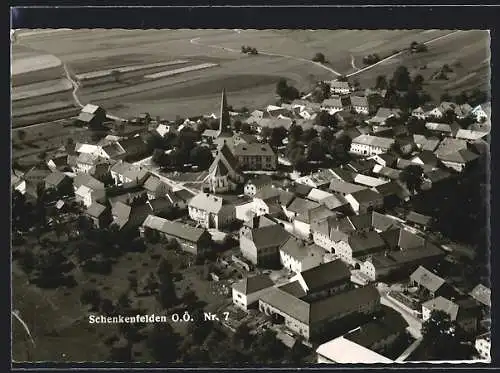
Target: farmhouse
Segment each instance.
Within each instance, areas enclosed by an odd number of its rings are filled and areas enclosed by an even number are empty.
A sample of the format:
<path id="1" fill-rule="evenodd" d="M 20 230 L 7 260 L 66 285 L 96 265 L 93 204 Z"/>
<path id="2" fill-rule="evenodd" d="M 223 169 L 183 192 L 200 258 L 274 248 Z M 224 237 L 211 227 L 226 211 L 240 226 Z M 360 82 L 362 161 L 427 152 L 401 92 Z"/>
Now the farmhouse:
<path id="1" fill-rule="evenodd" d="M 222 198 L 208 193 L 199 193 L 190 200 L 188 208 L 190 218 L 198 223 L 201 227 L 218 229 L 226 227 L 236 220 L 236 211 L 235 206 Z"/>
<path id="2" fill-rule="evenodd" d="M 86 104 L 82 109 L 77 118 L 80 123 L 86 126 L 93 127 L 98 127 L 102 125 L 106 119 L 106 112 L 103 108 L 96 105 Z"/>
<path id="3" fill-rule="evenodd" d="M 248 180 L 244 187 L 244 194 L 248 196 L 253 197 L 260 191 L 265 188 L 270 187 L 272 187 L 272 179 L 270 176 L 266 175 L 258 175 L 257 177 Z"/>
<path id="4" fill-rule="evenodd" d="M 369 113 L 369 107 L 368 98 L 364 96 L 357 96 L 351 95 L 350 98 L 350 105 L 351 107 L 356 113 L 368 115 Z"/>
<path id="5" fill-rule="evenodd" d="M 351 206 L 353 210 L 356 214 L 364 214 L 370 211 L 378 209 L 383 207 L 384 201 L 383 196 L 379 193 L 373 190 L 369 189 L 364 189 L 346 195 L 345 197 Z"/>
<path id="6" fill-rule="evenodd" d="M 350 151 L 352 153 L 362 155 L 372 155 L 384 153 L 391 149 L 395 141 L 394 139 L 382 137 L 378 137 L 364 134 L 357 137 L 352 140 Z"/>
<path id="7" fill-rule="evenodd" d="M 323 263 L 323 257 L 325 253 L 325 250 L 315 244 L 309 245 L 305 245 L 303 241 L 291 236 L 280 248 L 280 263 L 286 268 L 294 272 L 299 273 L 318 266 Z"/>
<path id="8" fill-rule="evenodd" d="M 442 291 L 445 287 L 445 280 L 422 266 L 419 266 L 410 276 L 410 283 L 412 286 L 416 286 L 424 290 L 428 293 L 430 297 L 434 298 L 434 297 L 442 295 Z"/>
<path id="9" fill-rule="evenodd" d="M 325 100 L 321 103 L 321 109 L 327 111 L 332 115 L 338 112 L 343 110 L 343 104 L 341 99 L 340 96 L 334 96 L 330 98 Z"/>
<path id="10" fill-rule="evenodd" d="M 437 156 L 442 163 L 446 166 L 456 171 L 461 172 L 469 165 L 478 159 L 479 157 L 477 154 L 472 152 L 467 149 L 462 149 L 452 153 L 441 154 Z"/>
<path id="11" fill-rule="evenodd" d="M 253 306 L 258 304 L 259 297 L 263 294 L 270 288 L 274 286 L 274 284 L 268 275 L 262 275 L 250 276 L 237 282 L 232 285 L 232 299 L 234 305 L 246 311 L 247 311 Z"/>
<path id="12" fill-rule="evenodd" d="M 145 181 L 143 186 L 147 193 L 148 199 L 152 200 L 157 198 L 164 197 L 171 188 L 167 184 L 163 182 L 156 176 L 150 175 Z"/>
<path id="13" fill-rule="evenodd" d="M 112 218 L 110 209 L 106 206 L 96 202 L 94 202 L 85 210 L 84 215 L 88 217 L 92 222 L 93 226 L 97 228 L 105 228 L 112 222 Z"/>
<path id="14" fill-rule="evenodd" d="M 331 80 L 333 81 L 327 82 L 330 86 L 331 92 L 333 94 L 347 95 L 351 92 L 351 88 L 349 83 L 345 81 Z"/>
<path id="15" fill-rule="evenodd" d="M 255 265 L 265 267 L 275 267 L 279 262 L 279 248 L 286 242 L 290 235 L 280 224 L 271 224 L 252 229 L 252 228 L 245 226 L 240 229 L 239 239 L 240 243 L 240 247 L 243 257 L 247 259 Z"/>
<path id="16" fill-rule="evenodd" d="M 211 237 L 207 230 L 205 229 L 193 227 L 180 223 L 152 215 L 148 215 L 139 229 L 141 236 L 147 235 L 146 231 L 149 230 L 155 232 L 162 238 L 173 239 L 177 241 L 181 248 L 181 249 L 194 255 L 201 256 L 210 250 L 211 241 Z"/>
<path id="17" fill-rule="evenodd" d="M 149 176 L 149 172 L 145 169 L 139 166 L 134 165 L 123 161 L 119 161 L 110 168 L 111 176 L 117 186 L 130 183 L 133 183 L 137 185 L 142 185 Z"/>

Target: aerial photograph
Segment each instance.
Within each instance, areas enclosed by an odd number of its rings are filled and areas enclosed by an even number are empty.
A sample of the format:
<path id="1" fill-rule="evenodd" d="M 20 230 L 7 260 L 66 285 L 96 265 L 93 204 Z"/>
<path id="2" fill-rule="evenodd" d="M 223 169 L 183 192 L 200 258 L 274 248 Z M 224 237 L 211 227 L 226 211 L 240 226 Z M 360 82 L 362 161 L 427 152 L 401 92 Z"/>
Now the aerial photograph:
<path id="1" fill-rule="evenodd" d="M 131 362 L 207 366 L 217 363 L 238 367 L 246 364 L 308 366 L 318 364 L 403 364 L 413 362 L 490 362 L 491 297 L 490 266 L 490 34 L 488 30 L 210 29 L 11 29 L 11 197 L 12 363 Z"/>

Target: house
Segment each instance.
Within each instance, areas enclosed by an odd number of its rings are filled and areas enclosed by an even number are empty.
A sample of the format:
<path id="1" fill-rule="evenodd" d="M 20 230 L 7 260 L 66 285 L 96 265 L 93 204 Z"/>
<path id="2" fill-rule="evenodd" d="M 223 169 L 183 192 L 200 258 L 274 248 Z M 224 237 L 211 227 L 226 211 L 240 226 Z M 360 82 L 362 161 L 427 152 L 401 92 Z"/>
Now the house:
<path id="1" fill-rule="evenodd" d="M 137 136 L 126 139 L 119 140 L 119 145 L 125 152 L 124 159 L 129 160 L 137 160 L 142 158 L 147 152 L 147 145 L 140 136 Z"/>
<path id="2" fill-rule="evenodd" d="M 489 308 L 491 307 L 491 289 L 481 284 L 478 284 L 469 294 L 471 297 L 483 305 Z"/>
<path id="3" fill-rule="evenodd" d="M 221 193 L 231 191 L 237 189 L 235 188 L 245 180 L 239 172 L 238 168 L 239 168 L 238 160 L 233 155 L 228 145 L 225 142 L 217 151 L 215 158 L 209 169 L 209 173 L 207 181 L 208 190 L 214 193 Z"/>
<path id="4" fill-rule="evenodd" d="M 318 266 L 323 263 L 323 257 L 325 253 L 324 249 L 314 244 L 310 245 L 305 245 L 304 241 L 291 236 L 280 248 L 280 263 L 286 268 L 294 272 L 299 273 Z"/>
<path id="5" fill-rule="evenodd" d="M 272 187 L 272 179 L 270 176 L 266 175 L 259 175 L 253 179 L 249 179 L 246 183 L 244 187 L 244 194 L 248 196 L 253 197 L 261 190 L 268 187 Z"/>
<path id="6" fill-rule="evenodd" d="M 389 182 L 387 180 L 375 177 L 369 176 L 362 174 L 356 174 L 354 178 L 354 182 L 361 185 L 372 188 L 381 186 L 382 185 L 386 184 Z"/>
<path id="7" fill-rule="evenodd" d="M 413 141 L 420 150 L 427 150 L 433 152 L 435 151 L 439 144 L 441 140 L 435 137 L 427 137 L 423 135 L 418 134 L 414 134 L 413 137 Z"/>
<path id="8" fill-rule="evenodd" d="M 387 120 L 390 118 L 400 118 L 402 114 L 401 110 L 397 109 L 393 109 L 381 107 L 377 111 L 375 115 L 367 121 L 367 123 L 373 126 L 384 126 L 387 124 Z"/>
<path id="9" fill-rule="evenodd" d="M 337 95 L 346 95 L 350 93 L 351 92 L 351 88 L 349 83 L 345 81 L 332 80 L 332 81 L 326 83 L 330 85 L 330 89 L 332 94 Z"/>
<path id="10" fill-rule="evenodd" d="M 237 307 L 247 311 L 254 305 L 258 305 L 259 297 L 270 288 L 274 286 L 273 281 L 267 275 L 263 274 L 262 275 L 250 276 L 243 279 L 237 282 L 232 285 L 232 294 L 233 304 Z"/>
<path id="11" fill-rule="evenodd" d="M 350 161 L 346 164 L 341 167 L 344 167 L 347 171 L 351 171 L 354 173 L 365 174 L 370 172 L 373 167 L 376 163 L 376 161 L 372 159 L 355 159 L 357 160 L 352 160 Z M 351 180 L 354 181 L 354 179 Z"/>
<path id="12" fill-rule="evenodd" d="M 255 122 L 257 126 L 257 132 L 260 133 L 263 127 L 264 128 L 270 128 L 270 129 L 282 127 L 286 129 L 288 131 L 292 125 L 293 121 L 292 119 L 288 118 L 264 118 Z"/>
<path id="13" fill-rule="evenodd" d="M 257 143 L 252 143 L 250 144 L 239 144 L 234 147 L 233 153 L 239 164 L 242 169 L 255 170 L 276 170 L 277 164 L 277 156 L 268 143 L 263 144 Z"/>
<path id="14" fill-rule="evenodd" d="M 105 197 L 106 193 L 104 189 L 94 189 L 88 186 L 84 185 L 80 185 L 75 192 L 75 201 L 82 203 L 86 207 L 88 207 L 98 200 Z"/>
<path id="15" fill-rule="evenodd" d="M 410 198 L 410 194 L 397 180 L 393 180 L 384 184 L 377 186 L 371 189 L 382 195 L 383 199 L 383 206 L 387 208 L 391 208 L 396 206 L 402 201 L 408 201 Z"/>
<path id="16" fill-rule="evenodd" d="M 434 109 L 436 109 L 437 108 L 433 105 L 429 104 L 425 104 L 425 105 L 418 107 L 412 111 L 411 115 L 416 118 L 423 120 L 427 119 L 431 117 Z M 438 115 L 442 116 L 440 111 L 437 111 Z"/>
<path id="17" fill-rule="evenodd" d="M 218 229 L 225 228 L 236 220 L 236 211 L 235 206 L 222 198 L 209 193 L 199 193 L 190 200 L 188 207 L 189 217 L 196 222 L 202 227 L 207 228 L 213 228 Z"/>
<path id="18" fill-rule="evenodd" d="M 370 189 L 364 189 L 346 195 L 345 198 L 349 203 L 356 214 L 363 214 L 370 211 L 382 208 L 384 204 L 384 200 L 381 194 Z"/>
<path id="19" fill-rule="evenodd" d="M 340 292 L 319 300 L 310 302 L 301 299 L 292 293 L 284 290 L 291 285 L 287 284 L 280 287 L 274 287 L 259 297 L 259 310 L 265 314 L 284 323 L 285 327 L 298 335 L 302 336 L 306 340 L 317 340 L 324 337 L 325 329 L 342 325 L 346 319 L 356 316 L 361 317 L 367 317 L 380 309 L 380 296 L 376 288 L 369 286 L 362 287 Z"/>
<path id="20" fill-rule="evenodd" d="M 33 167 L 25 173 L 23 174 L 21 178 L 26 181 L 27 184 L 30 184 L 35 186 L 39 184 L 40 183 L 44 183 L 47 176 L 49 176 L 52 172 L 47 166 L 43 165 L 44 166 L 37 166 Z"/>
<path id="21" fill-rule="evenodd" d="M 399 180 L 400 176 L 400 175 L 402 171 L 393 168 L 387 167 L 378 164 L 373 167 L 373 168 L 372 172 L 385 178 L 391 180 Z"/>
<path id="22" fill-rule="evenodd" d="M 83 107 L 78 116 L 77 120 L 83 125 L 91 127 L 98 127 L 102 125 L 106 120 L 106 112 L 103 108 L 96 105 L 88 104 Z"/>
<path id="23" fill-rule="evenodd" d="M 154 199 L 158 198 L 163 197 L 171 190 L 170 186 L 163 182 L 158 177 L 150 174 L 144 183 L 143 187 L 147 193 L 148 199 Z"/>
<path id="24" fill-rule="evenodd" d="M 343 110 L 343 104 L 341 99 L 340 96 L 333 96 L 328 99 L 324 100 L 321 104 L 321 110 L 323 110 L 328 111 L 330 115 L 336 114 L 335 113 Z"/>
<path id="25" fill-rule="evenodd" d="M 306 185 L 312 188 L 323 188 L 328 186 L 331 180 L 335 178 L 335 174 L 329 169 L 321 169 L 316 172 L 309 175 L 305 175 L 296 179 L 295 181 L 296 183 Z"/>
<path id="26" fill-rule="evenodd" d="M 455 135 L 460 128 L 460 126 L 455 122 L 451 124 L 439 123 L 432 122 L 428 122 L 424 125 L 429 131 L 434 133 L 437 134 L 447 136 L 455 136 Z"/>
<path id="27" fill-rule="evenodd" d="M 397 159 L 398 158 L 393 155 L 389 153 L 379 153 L 369 158 L 373 160 L 378 164 L 384 167 L 393 167 L 395 164 Z"/>
<path id="28" fill-rule="evenodd" d="M 351 183 L 336 179 L 332 179 L 330 182 L 329 186 L 329 190 L 334 193 L 338 194 L 345 197 L 346 196 L 350 194 L 365 190 L 369 189 L 365 186 Z"/>
<path id="29" fill-rule="evenodd" d="M 487 361 L 487 362 L 491 362 L 491 334 L 492 333 L 488 332 L 477 337 L 474 345 L 481 358 Z"/>
<path id="30" fill-rule="evenodd" d="M 73 168 L 74 171 L 78 173 L 89 173 L 90 175 L 92 169 L 94 169 L 97 165 L 101 164 L 105 164 L 106 172 L 109 167 L 109 162 L 104 158 L 99 155 L 92 153 L 80 153 L 75 161 L 75 165 Z"/>
<path id="31" fill-rule="evenodd" d="M 436 155 L 432 152 L 427 150 L 423 150 L 417 155 L 411 158 L 410 159 L 411 162 L 422 165 L 427 165 L 436 168 L 438 167 L 440 162 Z"/>
<path id="32" fill-rule="evenodd" d="M 124 159 L 127 154 L 125 150 L 120 144 L 119 140 L 107 142 L 106 144 L 103 144 L 99 151 L 95 154 L 97 154 L 104 158 L 108 159 L 119 160 Z"/>
<path id="33" fill-rule="evenodd" d="M 80 186 L 84 185 L 92 189 L 99 190 L 104 190 L 105 188 L 104 183 L 103 183 L 90 175 L 86 174 L 77 174 L 73 179 L 73 187 L 75 192 Z"/>
<path id="34" fill-rule="evenodd" d="M 359 114 L 363 114 L 368 115 L 369 113 L 369 105 L 368 98 L 364 96 L 357 96 L 351 95 L 350 98 L 350 104 L 351 108 Z"/>
<path id="35" fill-rule="evenodd" d="M 68 155 L 66 154 L 62 154 L 60 155 L 56 155 L 47 161 L 47 165 L 51 171 L 57 171 L 55 170 L 61 171 L 65 170 L 68 166 Z"/>
<path id="36" fill-rule="evenodd" d="M 283 107 L 272 105 L 268 105 L 266 109 L 267 113 L 271 116 L 276 117 L 280 115 L 287 115 L 289 112 L 289 110 Z"/>
<path id="37" fill-rule="evenodd" d="M 351 144 L 350 151 L 352 153 L 360 155 L 372 155 L 384 153 L 391 149 L 395 141 L 394 139 L 363 134 L 353 139 Z"/>
<path id="38" fill-rule="evenodd" d="M 467 103 L 460 105 L 456 105 L 454 111 L 455 115 L 457 119 L 464 119 L 470 115 L 473 109 L 468 103 Z"/>
<path id="39" fill-rule="evenodd" d="M 431 298 L 442 295 L 445 287 L 445 280 L 422 266 L 419 266 L 410 276 L 410 282 L 411 286 L 416 286 L 421 289 L 425 290 Z"/>
<path id="40" fill-rule="evenodd" d="M 271 186 L 268 186 L 263 188 L 255 194 L 253 199 L 254 205 L 254 213 L 258 215 L 270 214 L 273 215 L 277 214 L 280 215 L 284 213 L 284 209 L 289 206 L 295 197 L 293 193 L 283 190 L 283 189 Z"/>
<path id="41" fill-rule="evenodd" d="M 436 246 L 426 241 L 422 246 L 406 249 L 402 249 L 393 251 L 377 253 L 367 258 L 361 265 L 361 272 L 372 281 L 379 281 L 389 276 L 401 276 L 401 278 L 406 278 L 420 265 L 432 265 L 444 257 L 444 252 Z"/>
<path id="42" fill-rule="evenodd" d="M 324 206 L 328 209 L 332 211 L 339 209 L 348 204 L 346 200 L 340 196 L 315 188 L 314 188 L 307 194 L 306 199 L 316 202 Z"/>
<path id="43" fill-rule="evenodd" d="M 96 202 L 94 202 L 85 210 L 84 215 L 88 217 L 92 222 L 94 227 L 100 229 L 105 228 L 112 222 L 112 218 L 110 209 L 106 206 Z"/>
<path id="44" fill-rule="evenodd" d="M 438 155 L 439 160 L 447 167 L 459 172 L 461 172 L 479 158 L 479 155 L 476 154 L 467 149 L 462 149 L 455 152 L 446 154 Z"/>
<path id="45" fill-rule="evenodd" d="M 489 131 L 480 131 L 468 129 L 460 129 L 455 133 L 455 138 L 465 140 L 469 142 L 473 142 L 481 139 L 489 135 Z"/>
<path id="46" fill-rule="evenodd" d="M 58 171 L 56 171 L 48 175 L 45 179 L 45 189 L 54 189 L 63 193 L 68 194 L 71 189 L 72 191 L 73 187 L 72 179 L 63 173 Z"/>
<path id="47" fill-rule="evenodd" d="M 406 221 L 411 224 L 417 227 L 417 228 L 425 230 L 429 228 L 432 222 L 432 217 L 421 214 L 418 213 L 414 211 L 410 211 L 406 216 Z"/>
<path id="48" fill-rule="evenodd" d="M 212 242 L 210 233 L 205 229 L 194 227 L 174 221 L 167 220 L 157 216 L 152 215 L 148 215 L 140 227 L 141 234 L 143 237 L 148 229 L 158 233 L 160 237 L 172 240 L 176 240 L 182 250 L 197 256 L 202 256 L 208 252 L 211 248 L 211 242 Z"/>
<path id="49" fill-rule="evenodd" d="M 336 242 L 335 247 L 335 254 L 339 256 L 341 260 L 349 264 L 354 265 L 359 261 L 363 261 L 366 257 L 375 253 L 381 252 L 386 248 L 386 244 L 380 235 L 380 234 L 374 231 L 369 231 L 367 232 L 353 232 L 348 235 L 347 239 Z"/>
<path id="50" fill-rule="evenodd" d="M 422 320 L 427 321 L 430 317 L 432 311 L 436 310 L 443 311 L 450 316 L 451 321 L 456 321 L 459 326 L 466 332 L 473 332 L 477 329 L 478 315 L 473 303 L 464 303 L 464 301 L 454 302 L 446 298 L 440 296 L 427 301 L 422 304 Z"/>
<path id="51" fill-rule="evenodd" d="M 185 209 L 188 205 L 190 201 L 193 197 L 193 193 L 186 189 L 180 189 L 175 191 L 171 194 L 175 195 L 175 196 L 178 201 L 178 208 Z"/>
<path id="52" fill-rule="evenodd" d="M 351 171 L 341 167 L 336 167 L 338 168 L 329 169 L 329 171 L 333 174 L 334 178 L 335 179 L 330 179 L 332 180 L 336 179 L 347 183 L 354 183 L 354 181 L 355 173 Z"/>
<path id="53" fill-rule="evenodd" d="M 294 199 L 290 205 L 284 209 L 285 213 L 288 218 L 293 224 L 295 232 L 304 237 L 307 237 L 309 234 L 309 221 L 310 211 L 320 206 L 319 203 L 298 197 Z"/>
<path id="54" fill-rule="evenodd" d="M 255 228 L 251 228 L 247 226 L 241 227 L 239 237 L 240 249 L 244 258 L 245 258 L 257 266 L 266 267 L 275 267 L 279 262 L 279 248 L 286 242 L 290 235 L 280 224 L 271 224 Z"/>
<path id="55" fill-rule="evenodd" d="M 169 134 L 173 132 L 173 127 L 165 124 L 159 124 L 155 129 L 156 135 L 157 133 L 160 137 L 164 138 Z"/>
<path id="56" fill-rule="evenodd" d="M 435 154 L 438 158 L 443 155 L 445 154 L 454 153 L 460 150 L 468 148 L 467 141 L 462 139 L 458 139 L 449 137 L 444 138 L 439 144 L 437 148 L 434 152 Z"/>
<path id="57" fill-rule="evenodd" d="M 141 185 L 145 182 L 149 175 L 149 173 L 146 169 L 124 161 L 119 161 L 113 165 L 110 169 L 111 176 L 117 186 L 125 184 L 132 183 L 137 185 Z"/>

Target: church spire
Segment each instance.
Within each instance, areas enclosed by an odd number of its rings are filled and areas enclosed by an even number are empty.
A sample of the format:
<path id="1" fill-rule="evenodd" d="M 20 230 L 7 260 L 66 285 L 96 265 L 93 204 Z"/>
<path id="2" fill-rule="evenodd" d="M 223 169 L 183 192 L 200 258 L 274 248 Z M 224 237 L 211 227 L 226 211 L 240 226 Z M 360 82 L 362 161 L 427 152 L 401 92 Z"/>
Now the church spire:
<path id="1" fill-rule="evenodd" d="M 230 128 L 230 124 L 229 113 L 227 106 L 227 101 L 225 89 L 223 87 L 221 99 L 220 115 L 219 132 L 220 134 L 226 132 L 228 132 Z"/>

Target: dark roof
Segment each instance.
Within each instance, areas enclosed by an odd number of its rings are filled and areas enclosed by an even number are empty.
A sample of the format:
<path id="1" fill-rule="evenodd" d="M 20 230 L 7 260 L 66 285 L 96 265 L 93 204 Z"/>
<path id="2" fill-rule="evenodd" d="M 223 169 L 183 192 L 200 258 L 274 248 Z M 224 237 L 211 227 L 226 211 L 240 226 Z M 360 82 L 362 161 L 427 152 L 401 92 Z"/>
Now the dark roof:
<path id="1" fill-rule="evenodd" d="M 251 143 L 249 144 L 239 144 L 234 147 L 234 155 L 237 156 L 274 156 L 275 154 L 271 147 L 268 143 L 263 144 L 257 143 Z"/>
<path id="2" fill-rule="evenodd" d="M 229 164 L 230 168 L 236 169 L 238 165 L 238 161 L 237 160 L 226 143 L 224 143 L 220 149 L 218 151 L 218 155 L 223 156 Z"/>
<path id="3" fill-rule="evenodd" d="M 374 211 L 373 210 L 371 214 L 372 218 L 372 226 L 373 228 L 381 231 L 385 231 L 390 228 L 399 226 L 398 222 L 394 219 L 389 217 L 386 215 Z"/>
<path id="4" fill-rule="evenodd" d="M 233 284 L 232 288 L 237 291 L 244 294 L 251 294 L 264 289 L 274 286 L 273 282 L 266 274 L 260 274 L 262 275 L 251 276 L 243 279 L 234 284 Z"/>
<path id="5" fill-rule="evenodd" d="M 402 187 L 394 180 L 393 180 L 389 182 L 375 187 L 376 191 L 385 197 L 397 195 L 397 196 L 401 194 L 402 190 Z"/>
<path id="6" fill-rule="evenodd" d="M 367 323 L 347 334 L 343 337 L 369 349 L 371 349 L 380 342 L 396 334 L 404 333 L 406 328 L 408 325 L 404 318 L 398 313 L 390 309 L 386 314 L 381 317 Z"/>
<path id="7" fill-rule="evenodd" d="M 372 225 L 372 217 L 371 213 L 367 213 L 367 214 L 349 216 L 345 218 L 347 222 L 349 222 L 355 230 L 360 230 L 369 229 Z"/>
<path id="8" fill-rule="evenodd" d="M 181 189 L 179 190 L 174 192 L 174 194 L 180 198 L 182 200 L 186 202 L 188 202 L 194 197 L 193 193 L 192 193 L 186 189 Z"/>
<path id="9" fill-rule="evenodd" d="M 275 187 L 271 185 L 268 185 L 257 191 L 257 192 L 254 197 L 257 198 L 261 199 L 264 201 L 271 199 L 278 199 L 283 192 L 286 192 L 283 190 Z M 292 195 L 293 197 L 293 193 L 289 193 Z"/>
<path id="10" fill-rule="evenodd" d="M 296 195 L 303 197 L 307 196 L 309 193 L 313 188 L 313 187 L 303 184 L 299 183 L 295 183 L 293 187 L 293 190 Z"/>
<path id="11" fill-rule="evenodd" d="M 371 201 L 378 199 L 382 197 L 381 194 L 374 191 L 370 189 L 363 189 L 365 190 L 361 190 L 351 193 L 351 196 L 357 200 L 358 202 Z"/>
<path id="12" fill-rule="evenodd" d="M 102 213 L 106 211 L 107 207 L 103 205 L 96 202 L 95 202 L 89 206 L 86 211 L 86 214 L 92 217 L 99 217 Z"/>
<path id="13" fill-rule="evenodd" d="M 153 175 L 150 175 L 146 180 L 143 186 L 146 190 L 154 192 L 155 191 L 159 188 L 162 184 L 161 180 L 157 177 Z"/>
<path id="14" fill-rule="evenodd" d="M 50 174 L 45 178 L 45 182 L 49 184 L 54 186 L 58 186 L 61 183 L 66 179 L 68 179 L 68 176 L 61 172 L 54 172 Z"/>
<path id="15" fill-rule="evenodd" d="M 346 170 L 342 168 L 338 167 L 338 168 L 331 169 L 332 174 L 338 179 L 340 179 L 340 181 L 343 181 L 349 183 L 354 183 L 354 179 L 355 175 L 352 171 Z"/>
<path id="16" fill-rule="evenodd" d="M 366 232 L 354 232 L 349 236 L 348 241 L 354 255 L 355 254 L 368 252 L 372 252 L 375 250 L 381 249 L 386 246 L 384 241 L 378 233 L 374 231 L 370 231 Z"/>
<path id="17" fill-rule="evenodd" d="M 400 234 L 400 230 L 401 229 L 397 228 L 395 229 L 391 229 L 381 232 L 380 235 L 388 247 L 389 249 L 393 250 L 398 248 L 399 238 Z"/>
<path id="18" fill-rule="evenodd" d="M 104 183 L 101 182 L 93 177 L 89 175 L 84 173 L 80 173 L 73 179 L 73 183 L 76 188 L 77 188 L 82 185 L 84 185 L 94 190 L 105 189 Z"/>
<path id="19" fill-rule="evenodd" d="M 300 274 L 307 286 L 310 293 L 324 288 L 330 284 L 334 284 L 340 282 L 349 282 L 351 275 L 349 269 L 345 263 L 340 260 L 336 260 L 331 262 L 325 263 L 300 273 Z"/>
<path id="20" fill-rule="evenodd" d="M 346 166 L 346 167 L 351 169 L 356 172 L 359 173 L 363 174 L 367 172 L 370 172 L 377 163 L 375 160 L 371 159 L 361 159 L 357 160 L 354 160 L 349 162 Z"/>
<path id="21" fill-rule="evenodd" d="M 368 190 L 368 188 L 364 186 L 359 185 L 346 182 L 336 179 L 334 179 L 330 181 L 329 191 L 330 190 L 334 192 L 341 193 L 350 194 L 364 190 Z"/>
<path id="22" fill-rule="evenodd" d="M 124 153 L 123 149 L 120 147 L 119 143 L 113 142 L 115 143 L 111 143 L 103 147 L 102 150 L 112 159 Z"/>
<path id="23" fill-rule="evenodd" d="M 201 237 L 205 234 L 207 234 L 207 230 L 200 228 L 191 226 L 177 222 L 168 220 L 157 216 L 152 215 L 148 215 L 141 225 L 144 227 L 148 227 L 154 229 L 171 236 L 185 240 L 191 242 L 198 242 Z"/>
<path id="24" fill-rule="evenodd" d="M 140 136 L 136 136 L 138 137 L 134 137 L 119 141 L 120 146 L 124 149 L 126 153 L 129 153 L 137 150 L 137 148 L 141 149 L 142 148 L 146 145 L 143 140 Z"/>
<path id="25" fill-rule="evenodd" d="M 248 180 L 247 183 L 248 184 L 252 184 L 258 187 L 265 185 L 271 184 L 272 183 L 272 179 L 269 175 L 263 174 L 259 175 L 258 175 L 254 178 Z"/>
<path id="26" fill-rule="evenodd" d="M 300 215 L 308 216 L 309 211 L 320 206 L 320 204 L 319 203 L 300 198 L 295 198 L 292 202 L 287 208 L 288 210 Z"/>
<path id="27" fill-rule="evenodd" d="M 257 250 L 272 247 L 278 247 L 286 242 L 290 235 L 282 226 L 278 224 L 273 224 L 275 225 L 270 225 L 259 228 L 252 229 L 252 238 Z"/>
<path id="28" fill-rule="evenodd" d="M 306 296 L 307 294 L 304 290 L 300 284 L 299 280 L 295 280 L 279 287 L 279 289 L 288 293 L 298 298 L 302 298 Z"/>
<path id="29" fill-rule="evenodd" d="M 418 212 L 411 211 L 407 214 L 406 219 L 407 221 L 425 226 L 429 225 L 432 219 L 432 217 L 417 213 Z"/>
<path id="30" fill-rule="evenodd" d="M 398 244 L 399 247 L 403 249 L 411 249 L 422 246 L 425 244 L 425 239 L 421 237 L 416 234 L 409 231 L 405 229 L 400 229 L 400 234 Z"/>

